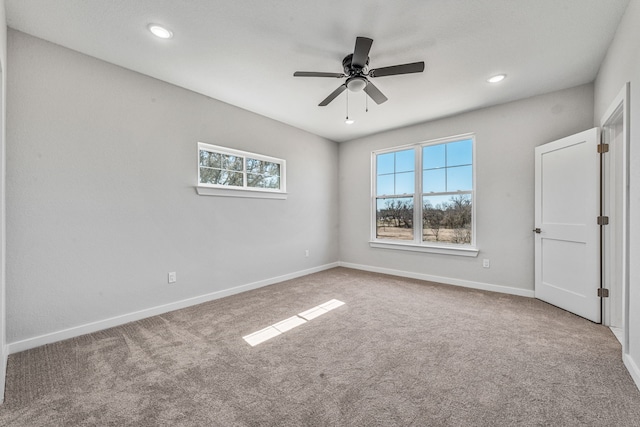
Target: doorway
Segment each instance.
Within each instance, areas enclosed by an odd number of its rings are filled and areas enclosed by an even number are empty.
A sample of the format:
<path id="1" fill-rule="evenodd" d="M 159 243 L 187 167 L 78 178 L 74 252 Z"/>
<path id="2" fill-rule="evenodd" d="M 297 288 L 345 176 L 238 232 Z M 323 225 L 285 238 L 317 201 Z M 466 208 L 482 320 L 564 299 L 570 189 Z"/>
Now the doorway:
<path id="1" fill-rule="evenodd" d="M 623 353 L 628 349 L 629 252 L 628 247 L 629 213 L 629 100 L 630 86 L 628 82 L 615 98 L 601 119 L 600 126 L 535 148 L 535 297 L 594 321 L 609 326 L 623 346 Z"/>

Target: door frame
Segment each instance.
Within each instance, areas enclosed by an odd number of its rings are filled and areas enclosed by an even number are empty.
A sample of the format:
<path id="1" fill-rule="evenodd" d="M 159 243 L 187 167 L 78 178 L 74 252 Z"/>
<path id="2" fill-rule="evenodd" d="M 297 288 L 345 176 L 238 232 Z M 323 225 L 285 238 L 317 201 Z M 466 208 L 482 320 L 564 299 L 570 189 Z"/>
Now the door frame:
<path id="1" fill-rule="evenodd" d="M 610 288 L 612 277 L 616 272 L 611 270 L 617 265 L 621 271 L 617 271 L 621 280 L 621 301 L 614 306 L 613 299 L 607 298 L 602 302 L 605 315 L 602 320 L 604 325 L 611 326 L 611 314 L 617 310 L 621 310 L 622 328 L 623 332 L 622 347 L 623 355 L 628 353 L 629 343 L 629 241 L 628 237 L 629 225 L 629 160 L 630 138 L 629 126 L 630 116 L 629 100 L 631 83 L 627 82 L 614 99 L 600 120 L 600 126 L 602 130 L 602 142 L 611 143 L 611 127 L 621 119 L 622 123 L 622 136 L 620 146 L 610 146 L 610 150 L 621 150 L 615 153 L 621 161 L 616 163 L 622 168 L 621 174 L 622 182 L 617 184 L 613 178 L 616 164 L 612 164 L 611 155 L 605 155 L 604 164 L 604 172 L 602 177 L 603 209 L 606 215 L 612 213 L 621 219 L 620 224 L 611 221 L 609 226 L 605 227 L 603 246 L 602 261 L 604 269 L 609 274 L 603 274 L 603 287 Z M 613 238 L 614 232 L 606 227 L 621 227 L 616 234 L 622 237 L 617 241 Z M 616 200 L 616 188 L 612 186 L 612 182 L 622 187 L 617 187 L 621 195 L 620 200 Z M 616 250 L 609 250 L 612 244 L 616 246 Z"/>

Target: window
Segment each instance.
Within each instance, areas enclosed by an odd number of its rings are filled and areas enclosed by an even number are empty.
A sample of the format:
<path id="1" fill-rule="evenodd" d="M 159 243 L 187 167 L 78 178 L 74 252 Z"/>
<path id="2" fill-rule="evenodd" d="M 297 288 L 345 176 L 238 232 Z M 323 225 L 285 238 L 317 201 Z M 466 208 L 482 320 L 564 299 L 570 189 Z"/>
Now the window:
<path id="1" fill-rule="evenodd" d="M 278 195 L 285 195 L 285 160 L 198 142 L 198 194 L 244 197 L 256 197 L 285 198 Z"/>
<path id="2" fill-rule="evenodd" d="M 373 153 L 373 214 L 372 247 L 387 247 L 384 243 L 407 246 L 402 249 L 413 246 L 417 250 L 446 253 L 459 250 L 466 251 L 466 255 L 477 255 L 474 245 L 474 181 L 473 177 L 474 135 L 466 135 L 386 150 Z M 429 248 L 445 248 L 445 250 L 429 250 Z"/>

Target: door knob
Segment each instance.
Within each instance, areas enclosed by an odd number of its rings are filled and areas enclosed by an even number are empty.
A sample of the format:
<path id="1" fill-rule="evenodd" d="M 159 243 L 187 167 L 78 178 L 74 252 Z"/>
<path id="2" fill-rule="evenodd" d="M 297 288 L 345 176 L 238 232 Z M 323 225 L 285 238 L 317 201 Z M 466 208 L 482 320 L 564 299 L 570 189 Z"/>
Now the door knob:
<path id="1" fill-rule="evenodd" d="M 538 233 L 536 234 L 540 234 L 541 233 L 541 229 L 540 228 L 536 228 L 532 230 L 534 231 L 532 232 Z"/>

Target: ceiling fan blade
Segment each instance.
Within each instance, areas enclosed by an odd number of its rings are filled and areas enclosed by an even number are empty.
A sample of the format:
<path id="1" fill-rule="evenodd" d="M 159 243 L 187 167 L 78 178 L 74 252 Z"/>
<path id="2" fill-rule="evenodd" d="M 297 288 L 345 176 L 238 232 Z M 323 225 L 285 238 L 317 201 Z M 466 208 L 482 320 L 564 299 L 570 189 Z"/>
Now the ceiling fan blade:
<path id="1" fill-rule="evenodd" d="M 357 68 L 361 69 L 366 66 L 369 54 L 373 41 L 374 40 L 364 37 L 357 37 L 351 64 L 353 68 Z"/>
<path id="2" fill-rule="evenodd" d="M 363 89 L 366 94 L 374 100 L 377 104 L 381 104 L 387 101 L 388 99 L 377 87 L 370 82 L 368 82 L 367 86 Z"/>
<path id="3" fill-rule="evenodd" d="M 392 66 L 369 70 L 368 77 L 378 77 L 394 75 L 406 74 L 423 72 L 425 67 L 425 62 L 418 62 Z"/>
<path id="4" fill-rule="evenodd" d="M 346 89 L 346 84 L 344 84 L 340 86 L 319 104 L 319 106 L 325 106 L 327 105 Z"/>
<path id="5" fill-rule="evenodd" d="M 318 72 L 317 72 L 296 71 L 293 75 L 296 77 L 325 77 L 340 78 L 345 77 L 345 75 L 341 73 Z"/>

